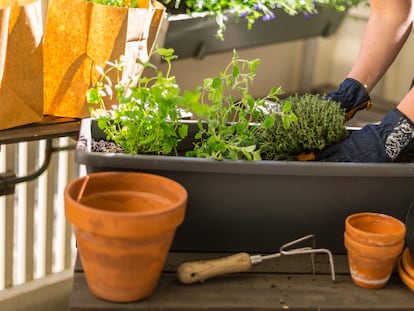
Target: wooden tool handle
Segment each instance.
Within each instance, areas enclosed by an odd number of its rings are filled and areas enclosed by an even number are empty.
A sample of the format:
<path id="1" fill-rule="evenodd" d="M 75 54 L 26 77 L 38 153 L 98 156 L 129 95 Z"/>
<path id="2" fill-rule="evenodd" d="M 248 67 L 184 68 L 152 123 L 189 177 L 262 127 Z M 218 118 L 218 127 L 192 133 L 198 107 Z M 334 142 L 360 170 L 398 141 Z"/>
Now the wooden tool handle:
<path id="1" fill-rule="evenodd" d="M 177 271 L 179 280 L 183 283 L 190 284 L 198 281 L 202 281 L 212 277 L 229 273 L 233 273 L 246 271 L 250 270 L 252 265 L 249 254 L 243 252 L 237 254 L 217 259 L 190 262 L 184 263 L 179 266 Z"/>

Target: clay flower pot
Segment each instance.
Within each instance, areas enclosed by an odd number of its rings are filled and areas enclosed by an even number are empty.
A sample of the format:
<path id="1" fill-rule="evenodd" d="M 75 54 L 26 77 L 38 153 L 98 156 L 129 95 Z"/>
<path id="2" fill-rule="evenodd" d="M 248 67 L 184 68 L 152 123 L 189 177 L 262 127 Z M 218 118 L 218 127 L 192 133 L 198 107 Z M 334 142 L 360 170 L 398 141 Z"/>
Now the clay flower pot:
<path id="1" fill-rule="evenodd" d="M 89 288 L 94 295 L 100 298 L 115 302 L 127 302 L 142 299 L 151 295 L 156 287 L 177 227 L 181 224 L 184 218 L 187 201 L 187 192 L 181 185 L 165 177 L 151 174 L 132 172 L 103 172 L 91 174 L 75 180 L 67 185 L 64 193 L 66 217 L 73 225 L 79 254 Z"/>
<path id="2" fill-rule="evenodd" d="M 401 279 L 407 286 L 410 290 L 414 291 L 414 255 L 407 246 L 404 250 L 397 263 L 398 271 L 399 275 Z"/>
<path id="3" fill-rule="evenodd" d="M 344 241 L 348 256 L 349 266 L 353 282 L 357 285 L 366 288 L 381 288 L 385 286 L 390 277 L 398 257 L 402 251 L 405 244 L 405 225 L 399 220 L 393 217 L 387 215 L 375 213 L 357 213 L 347 217 L 345 223 L 345 228 Z"/>

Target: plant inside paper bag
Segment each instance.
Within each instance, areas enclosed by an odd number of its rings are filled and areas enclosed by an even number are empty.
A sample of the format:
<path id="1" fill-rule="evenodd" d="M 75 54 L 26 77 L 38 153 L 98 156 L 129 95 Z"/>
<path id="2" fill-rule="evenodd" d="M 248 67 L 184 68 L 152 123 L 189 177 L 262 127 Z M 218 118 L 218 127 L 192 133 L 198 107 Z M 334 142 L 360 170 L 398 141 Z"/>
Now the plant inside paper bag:
<path id="1" fill-rule="evenodd" d="M 84 0 L 87 2 L 96 2 L 94 3 L 105 5 L 117 7 L 124 7 L 135 8 L 139 7 L 139 0 Z"/>

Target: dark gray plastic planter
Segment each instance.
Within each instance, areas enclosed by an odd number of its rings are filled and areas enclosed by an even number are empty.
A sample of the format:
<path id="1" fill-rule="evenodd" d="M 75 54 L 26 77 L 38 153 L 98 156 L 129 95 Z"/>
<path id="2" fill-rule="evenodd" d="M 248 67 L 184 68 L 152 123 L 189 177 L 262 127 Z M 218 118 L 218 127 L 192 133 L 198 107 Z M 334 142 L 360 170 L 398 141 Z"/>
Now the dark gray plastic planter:
<path id="1" fill-rule="evenodd" d="M 229 15 L 224 34 L 224 41 L 218 40 L 216 34 L 218 27 L 214 19 L 210 16 L 194 17 L 184 14 L 169 14 L 169 24 L 164 46 L 168 48 L 174 48 L 175 53 L 180 59 L 187 58 L 202 58 L 207 55 L 222 52 L 276 43 L 321 36 L 328 37 L 336 31 L 345 16 L 346 12 L 339 12 L 332 8 L 324 7 L 318 7 L 319 13 L 306 17 L 302 14 L 291 16 L 280 9 L 276 9 L 273 11 L 276 17 L 272 20 L 264 21 L 260 19 L 256 21 L 250 31 L 247 27 L 247 22 L 242 19 L 237 23 L 233 15 Z"/>
<path id="2" fill-rule="evenodd" d="M 411 202 L 414 198 L 414 163 L 394 163 L 390 164 L 334 163 L 284 161 L 219 161 L 208 159 L 144 155 L 110 154 L 90 152 L 92 137 L 104 137 L 94 126 L 91 131 L 91 119 L 83 119 L 76 151 L 76 162 L 81 165 L 85 165 L 88 173 L 113 170 L 141 171 L 162 175 L 173 179 L 181 183 L 189 193 L 187 213 L 184 222 L 178 230 L 171 249 L 179 251 L 206 251 L 229 252 L 237 251 L 260 252 L 277 252 L 280 245 L 308 234 L 315 234 L 317 247 L 327 248 L 336 253 L 344 253 L 343 238 L 345 217 L 353 213 L 368 211 L 388 214 L 403 220 Z"/>

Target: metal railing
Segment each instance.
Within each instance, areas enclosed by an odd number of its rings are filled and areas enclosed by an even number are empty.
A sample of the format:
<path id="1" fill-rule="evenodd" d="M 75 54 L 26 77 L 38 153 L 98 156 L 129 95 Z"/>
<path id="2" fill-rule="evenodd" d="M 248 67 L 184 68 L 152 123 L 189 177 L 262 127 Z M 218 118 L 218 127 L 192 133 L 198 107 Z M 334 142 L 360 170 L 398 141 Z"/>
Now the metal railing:
<path id="1" fill-rule="evenodd" d="M 16 185 L 14 193 L 8 195 L 0 196 L 0 290 L 9 289 L 28 282 L 39 280 L 48 276 L 72 269 L 75 255 L 75 243 L 70 225 L 65 219 L 63 195 L 64 188 L 68 182 L 81 174 L 79 167 L 75 164 L 73 151 L 64 150 L 53 154 L 47 169 L 42 175 L 34 180 L 22 183 Z M 35 170 L 44 162 L 45 140 L 31 142 L 24 142 L 16 144 L 2 145 L 0 149 L 0 172 L 13 171 L 19 176 L 23 176 Z M 61 146 L 70 144 L 70 138 L 65 137 L 52 140 L 54 145 Z"/>

